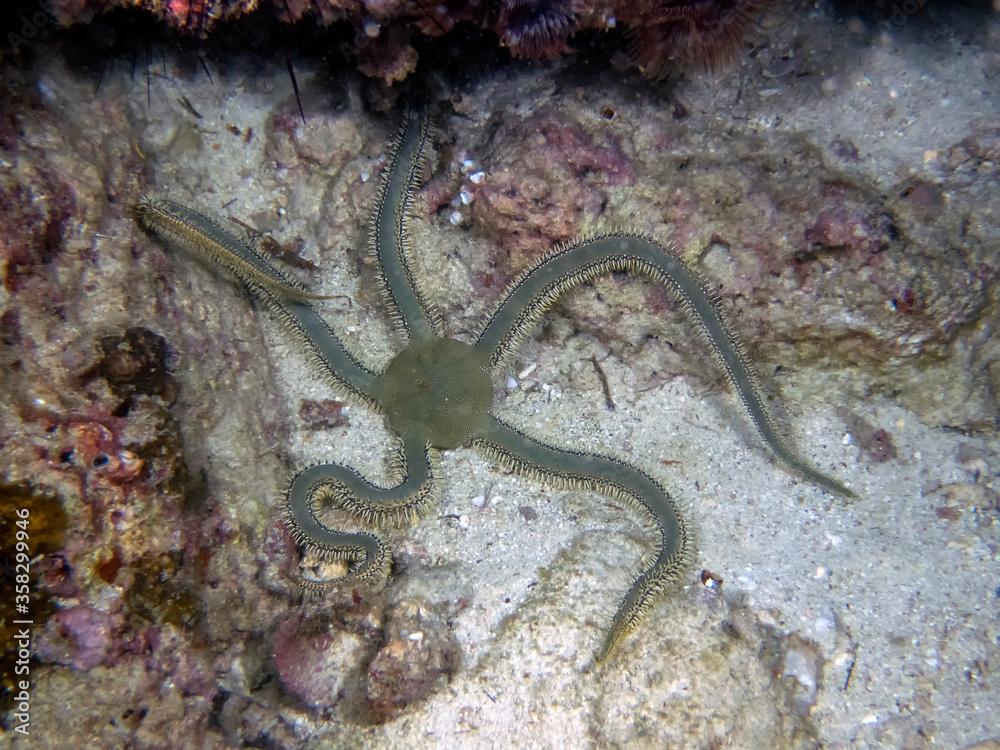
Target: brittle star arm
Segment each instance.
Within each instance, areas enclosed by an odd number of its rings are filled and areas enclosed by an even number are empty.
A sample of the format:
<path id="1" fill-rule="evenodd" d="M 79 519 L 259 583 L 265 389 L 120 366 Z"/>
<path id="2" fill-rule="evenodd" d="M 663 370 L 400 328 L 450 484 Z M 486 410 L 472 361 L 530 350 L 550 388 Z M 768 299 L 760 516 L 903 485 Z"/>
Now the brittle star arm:
<path id="1" fill-rule="evenodd" d="M 392 556 L 381 536 L 366 532 L 343 532 L 328 527 L 317 516 L 318 505 L 325 502 L 344 510 L 360 522 L 381 526 L 388 526 L 413 520 L 432 503 L 437 483 L 435 477 L 436 452 L 415 432 L 401 438 L 392 473 L 398 476 L 397 483 L 388 487 L 375 485 L 350 468 L 335 464 L 323 464 L 311 467 L 294 478 L 287 492 L 285 509 L 287 525 L 296 540 L 324 559 L 346 560 L 356 564 L 349 572 L 356 579 L 372 579 L 386 575 Z M 319 581 L 299 580 L 307 590 L 320 591 L 339 581 Z"/>
<path id="2" fill-rule="evenodd" d="M 692 538 L 674 502 L 660 484 L 637 468 L 614 458 L 560 449 L 528 436 L 492 416 L 486 427 L 473 438 L 473 447 L 490 459 L 521 475 L 547 483 L 560 489 L 582 489 L 594 491 L 644 512 L 651 519 L 658 534 L 656 553 L 642 563 L 644 569 L 628 591 L 615 615 L 612 626 L 597 654 L 599 660 L 605 659 L 621 640 L 637 627 L 649 609 L 682 574 L 692 554 Z"/>
<path id="3" fill-rule="evenodd" d="M 212 219 L 187 206 L 167 198 L 155 199 L 144 197 L 130 208 L 136 220 L 145 230 L 164 239 L 174 240 L 200 255 L 229 271 L 238 278 L 251 280 L 285 298 L 301 300 L 314 299 L 330 299 L 334 297 L 309 292 L 301 284 L 270 265 L 253 245 L 234 235 Z"/>
<path id="4" fill-rule="evenodd" d="M 532 327 L 563 293 L 602 274 L 618 271 L 635 272 L 669 288 L 710 346 L 716 362 L 736 390 L 761 439 L 785 465 L 807 480 L 838 494 L 852 497 L 853 493 L 841 483 L 817 470 L 792 450 L 780 435 L 761 397 L 757 378 L 742 345 L 729 328 L 716 301 L 696 275 L 666 247 L 641 234 L 615 233 L 584 239 L 548 255 L 514 279 L 503 294 L 499 306 L 487 322 L 475 346 L 489 352 L 491 366 L 496 372 L 512 357 Z"/>
<path id="5" fill-rule="evenodd" d="M 269 306 L 278 318 L 305 346 L 312 362 L 322 374 L 328 385 L 351 401 L 358 402 L 378 412 L 377 391 L 377 374 L 371 371 L 352 354 L 324 320 L 308 303 L 280 299 L 266 289 L 247 283 L 248 287 Z"/>
<path id="6" fill-rule="evenodd" d="M 351 572 L 358 577 L 366 578 L 385 573 L 391 559 L 385 544 L 376 534 L 337 532 L 323 525 L 316 516 L 317 502 L 328 498 L 358 520 L 384 526 L 410 519 L 430 504 L 435 486 L 432 465 L 436 454 L 416 431 L 403 437 L 392 467 L 398 484 L 387 487 L 374 485 L 349 468 L 333 464 L 314 466 L 294 478 L 286 497 L 286 519 L 295 538 L 325 558 L 337 558 L 359 563 Z M 269 264 L 256 250 L 201 214 L 173 201 L 143 201 L 132 208 L 138 221 L 146 230 L 178 241 L 230 271 L 271 308 L 286 327 L 305 344 L 313 360 L 330 384 L 351 400 L 358 401 L 378 411 L 379 377 L 356 359 L 314 309 L 303 298 L 297 283 Z M 324 583 L 300 581 L 308 589 L 321 590 Z"/>
<path id="7" fill-rule="evenodd" d="M 307 293 L 300 284 L 270 264 L 256 249 L 199 212 L 170 199 L 151 200 L 147 198 L 136 204 L 132 209 L 138 223 L 149 232 L 163 239 L 172 240 L 225 269 L 245 284 L 250 291 L 270 306 L 280 320 L 305 344 L 312 359 L 329 383 L 349 399 L 377 409 L 375 394 L 377 375 L 359 361 L 305 299 L 326 297 Z"/>
<path id="8" fill-rule="evenodd" d="M 419 186 L 425 163 L 425 154 L 432 131 L 424 107 L 418 104 L 409 107 L 403 124 L 392 148 L 388 167 L 381 182 L 371 221 L 370 247 L 378 265 L 382 295 L 396 331 L 410 339 L 427 340 L 441 334 L 443 329 L 440 317 L 421 290 L 419 279 L 411 265 L 413 243 L 407 226 L 412 209 L 414 194 Z"/>

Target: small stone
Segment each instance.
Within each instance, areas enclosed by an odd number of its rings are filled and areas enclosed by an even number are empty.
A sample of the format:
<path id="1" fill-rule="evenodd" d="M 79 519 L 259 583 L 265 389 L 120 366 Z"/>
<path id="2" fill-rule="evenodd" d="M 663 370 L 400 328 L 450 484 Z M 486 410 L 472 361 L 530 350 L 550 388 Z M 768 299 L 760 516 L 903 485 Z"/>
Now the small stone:
<path id="1" fill-rule="evenodd" d="M 890 434 L 885 430 L 880 428 L 873 431 L 865 446 L 868 457 L 875 463 L 883 463 L 897 457 L 897 452 Z"/>
<path id="2" fill-rule="evenodd" d="M 321 621 L 300 621 L 295 617 L 282 624 L 272 637 L 272 654 L 283 688 L 313 708 L 329 708 L 338 702 L 352 670 L 356 668 L 364 652 L 362 639 L 354 634 L 336 630 L 332 626 Z"/>
<path id="3" fill-rule="evenodd" d="M 817 641 L 826 646 L 832 648 L 836 635 L 836 623 L 831 617 L 825 616 L 818 616 L 814 622 L 814 630 Z"/>
<path id="4" fill-rule="evenodd" d="M 96 377 L 103 377 L 114 393 L 120 397 L 129 397 L 135 394 L 157 395 L 170 404 L 176 399 L 177 385 L 167 368 L 168 348 L 166 340 L 157 333 L 142 327 L 133 327 L 126 330 L 123 336 L 105 336 L 99 341 L 103 354 L 102 359 L 82 374 L 81 379 L 86 382 Z"/>
<path id="5" fill-rule="evenodd" d="M 945 495 L 948 506 L 963 506 L 969 509 L 992 510 L 1000 508 L 1000 497 L 996 492 L 985 486 L 979 484 L 961 483 L 952 483 L 942 486 L 941 490 Z M 942 509 L 938 509 L 938 517 L 948 517 L 942 514 Z"/>
<path id="6" fill-rule="evenodd" d="M 537 363 L 532 363 L 519 372 L 517 376 L 519 379 L 523 380 L 532 374 L 538 367 Z"/>
<path id="7" fill-rule="evenodd" d="M 328 429 L 345 426 L 350 424 L 347 414 L 347 408 L 344 402 L 333 399 L 314 400 L 310 399 L 304 399 L 300 402 L 299 415 L 307 429 L 314 430 Z"/>
<path id="8" fill-rule="evenodd" d="M 103 664 L 110 664 L 117 656 L 120 645 L 116 642 L 113 619 L 107 614 L 87 606 L 76 606 L 58 612 L 49 618 L 37 643 L 36 654 L 41 661 L 59 663 L 79 670 L 86 671 Z"/>
<path id="9" fill-rule="evenodd" d="M 712 571 L 703 568 L 700 575 L 700 579 L 705 588 L 715 591 L 719 590 L 723 583 L 722 577 L 718 574 Z"/>
<path id="10" fill-rule="evenodd" d="M 971 471 L 977 475 L 988 475 L 989 471 L 989 465 L 986 459 L 986 452 L 970 443 L 963 443 L 959 445 L 957 453 L 957 460 L 967 471 Z"/>
<path id="11" fill-rule="evenodd" d="M 956 508 L 948 506 L 935 508 L 935 513 L 939 518 L 950 521 L 957 521 L 961 516 L 961 512 Z"/>
<path id="12" fill-rule="evenodd" d="M 395 718 L 407 707 L 425 699 L 445 677 L 453 673 L 458 663 L 459 651 L 444 616 L 445 607 L 435 607 L 430 602 L 405 600 L 396 605 L 386 630 L 387 639 L 370 664 L 367 673 L 367 702 L 373 718 L 378 724 Z"/>
<path id="13" fill-rule="evenodd" d="M 791 645 L 785 656 L 783 671 L 783 676 L 792 678 L 796 683 L 793 692 L 793 705 L 802 715 L 806 715 L 816 702 L 820 667 L 820 659 L 814 644 L 793 636 Z"/>

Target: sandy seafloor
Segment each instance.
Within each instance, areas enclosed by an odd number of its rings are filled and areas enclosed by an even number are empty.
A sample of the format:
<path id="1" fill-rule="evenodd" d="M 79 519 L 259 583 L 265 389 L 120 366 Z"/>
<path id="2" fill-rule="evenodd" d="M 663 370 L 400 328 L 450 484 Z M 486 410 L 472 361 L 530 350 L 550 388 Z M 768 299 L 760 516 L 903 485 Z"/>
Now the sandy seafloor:
<path id="1" fill-rule="evenodd" d="M 296 466 L 332 459 L 377 478 L 389 441 L 378 419 L 349 407 L 349 426 L 307 430 L 299 417 L 301 400 L 334 398 L 281 327 L 236 285 L 176 251 L 162 252 L 120 212 L 100 227 L 77 226 L 68 253 L 97 248 L 62 340 L 31 329 L 43 364 L 64 347 L 128 324 L 148 326 L 168 339 L 180 395 L 175 407 L 188 465 L 203 472 L 233 533 L 216 582 L 246 581 L 246 613 L 217 593 L 205 594 L 208 630 L 248 639 L 245 648 L 220 647 L 210 636 L 191 647 L 210 651 L 220 693 L 210 722 L 183 723 L 201 704 L 171 691 L 169 670 L 150 683 L 110 658 L 88 670 L 56 662 L 35 665 L 31 743 L 4 734 L 0 742 L 20 747 L 227 747 L 339 747 L 959 748 L 1000 736 L 1000 590 L 996 349 L 990 349 L 998 301 L 990 285 L 975 312 L 933 341 L 934 359 L 892 340 L 891 309 L 850 310 L 851 292 L 824 287 L 811 307 L 802 293 L 786 306 L 771 286 L 750 302 L 723 297 L 800 451 L 859 494 L 848 502 L 795 479 L 772 460 L 694 342 L 672 346 L 684 325 L 660 331 L 648 313 L 637 331 L 607 312 L 616 300 L 632 311 L 651 299 L 643 284 L 582 290 L 554 311 L 498 384 L 497 413 L 536 434 L 584 450 L 611 451 L 648 470 L 669 488 L 698 530 L 698 551 L 684 586 L 661 603 L 607 664 L 594 665 L 593 654 L 648 539 L 632 513 L 587 493 L 556 491 L 497 471 L 468 449 L 445 455 L 441 498 L 426 520 L 392 536 L 400 565 L 385 596 L 448 613 L 445 637 L 458 646 L 458 664 L 394 719 L 372 726 L 355 709 L 366 669 L 341 653 L 315 655 L 332 664 L 330 705 L 309 707 L 268 660 L 275 629 L 297 612 L 261 551 L 284 485 Z M 431 165 L 452 199 L 476 170 L 504 160 L 486 148 L 488 126 L 560 111 L 599 143 L 610 136 L 635 168 L 633 182 L 601 188 L 608 202 L 580 230 L 635 224 L 701 255 L 706 279 L 731 276 L 740 241 L 713 255 L 712 234 L 671 219 L 662 206 L 690 198 L 649 183 L 658 159 L 640 150 L 661 135 L 698 159 L 700 146 L 725 165 L 727 139 L 808 144 L 833 163 L 833 144 L 852 143 L 859 155 L 842 168 L 873 194 L 888 194 L 909 177 L 946 185 L 945 211 L 969 210 L 976 240 L 997 267 L 1000 13 L 877 29 L 801 8 L 798 16 L 769 21 L 769 45 L 725 71 L 652 84 L 571 63 L 514 66 L 459 85 L 435 79 L 458 112 L 437 122 L 449 147 Z M 363 258 L 366 212 L 399 115 L 364 112 L 360 79 L 295 60 L 308 124 L 300 125 L 283 62 L 210 61 L 211 79 L 164 48 L 150 90 L 122 59 L 105 73 L 97 98 L 109 120 L 129 128 L 95 137 L 94 77 L 71 71 L 54 46 L 31 66 L 36 106 L 76 125 L 80 138 L 114 159 L 139 150 L 147 189 L 217 214 L 249 217 L 280 239 L 305 238 L 303 254 L 322 270 L 306 277 L 314 290 L 351 298 L 322 304 L 330 322 L 370 363 L 383 365 L 396 347 Z M 444 206 L 434 213 L 418 207 L 414 230 L 418 259 L 455 335 L 467 336 L 497 293 L 474 282 L 497 241 L 472 208 Z M 939 162 L 972 131 L 993 133 L 992 156 L 969 183 L 947 182 Z M 106 728 L 114 710 L 142 703 L 149 724 L 127 735 Z M 83 587 L 93 607 L 114 609 L 124 592 L 91 581 Z M 856 432 L 884 429 L 895 455 L 867 450 Z M 6 448 L 7 478 L 21 480 L 35 470 Z M 590 357 L 600 360 L 616 409 L 609 411 Z M 0 294 L 5 310 L 33 305 L 7 289 Z M 524 134 L 513 127 L 497 140 L 509 151 Z M 701 585 L 702 569 L 722 577 L 721 589 Z M 557 185 L 546 197 L 558 210 L 563 194 Z M 713 233 L 733 236 L 722 215 Z M 870 338 L 856 350 L 839 337 Z M 820 211 L 827 194 L 803 198 Z M 22 314 L 25 330 L 43 319 Z M 202 116 L 195 122 L 180 96 Z"/>

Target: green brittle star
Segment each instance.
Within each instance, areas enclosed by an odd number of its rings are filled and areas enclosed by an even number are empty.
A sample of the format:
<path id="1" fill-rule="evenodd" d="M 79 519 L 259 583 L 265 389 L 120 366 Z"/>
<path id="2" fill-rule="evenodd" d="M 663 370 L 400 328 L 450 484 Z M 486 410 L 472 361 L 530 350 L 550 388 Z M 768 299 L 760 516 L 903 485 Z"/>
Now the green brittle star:
<path id="1" fill-rule="evenodd" d="M 409 216 L 430 135 L 427 118 L 420 108 L 411 108 L 394 146 L 371 219 L 370 241 L 393 326 L 408 342 L 381 373 L 367 367 L 347 349 L 307 300 L 316 297 L 271 265 L 253 248 L 200 214 L 171 201 L 142 201 L 133 208 L 139 224 L 155 234 L 172 237 L 223 265 L 271 308 L 290 331 L 302 340 L 326 382 L 350 400 L 381 413 L 398 442 L 393 485 L 377 486 L 348 467 L 332 463 L 309 467 L 293 479 L 286 496 L 286 521 L 296 541 L 322 558 L 348 561 L 350 578 L 363 580 L 386 576 L 392 559 L 385 541 L 374 532 L 347 533 L 330 528 L 316 515 L 320 504 L 330 504 L 363 524 L 384 528 L 415 519 L 427 511 L 436 494 L 438 452 L 469 445 L 507 469 L 559 488 L 590 490 L 639 510 L 656 532 L 656 548 L 642 560 L 642 571 L 625 595 L 597 656 L 605 659 L 682 574 L 693 553 L 691 535 L 678 507 L 656 479 L 620 459 L 559 448 L 527 435 L 494 415 L 491 375 L 502 371 L 536 323 L 562 294 L 602 274 L 631 271 L 670 289 L 710 347 L 717 364 L 733 385 L 763 442 L 795 473 L 831 491 L 850 496 L 849 489 L 811 467 L 785 444 L 765 407 L 751 363 L 723 317 L 717 301 L 694 272 L 678 259 L 673 248 L 636 233 L 618 232 L 589 237 L 554 250 L 518 275 L 509 285 L 472 345 L 443 336 L 442 320 L 426 296 L 412 262 L 413 247 L 408 231 Z M 306 590 L 321 591 L 344 580 L 302 581 Z"/>

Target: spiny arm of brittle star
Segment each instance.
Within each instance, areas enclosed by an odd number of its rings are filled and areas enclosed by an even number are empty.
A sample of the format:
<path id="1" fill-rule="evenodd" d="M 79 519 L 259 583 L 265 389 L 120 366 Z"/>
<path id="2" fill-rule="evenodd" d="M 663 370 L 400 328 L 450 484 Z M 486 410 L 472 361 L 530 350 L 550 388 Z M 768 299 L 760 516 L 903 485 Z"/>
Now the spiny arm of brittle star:
<path id="1" fill-rule="evenodd" d="M 560 449 L 533 438 L 493 417 L 485 428 L 475 436 L 472 447 L 509 470 L 560 489 L 581 489 L 597 492 L 642 512 L 647 520 L 651 520 L 658 537 L 656 553 L 643 561 L 644 568 L 623 599 L 597 657 L 604 660 L 626 636 L 639 626 L 649 610 L 682 575 L 692 556 L 693 540 L 682 515 L 674 502 L 660 484 L 637 468 L 614 458 Z"/>
<path id="2" fill-rule="evenodd" d="M 310 293 L 298 282 L 270 265 L 254 247 L 228 231 L 212 219 L 189 207 L 167 198 L 155 200 L 145 196 L 131 208 L 138 223 L 147 231 L 163 239 L 175 240 L 184 246 L 227 270 L 240 280 L 249 279 L 284 298 L 296 300 L 317 299 L 332 299 L 333 296 Z"/>
<path id="3" fill-rule="evenodd" d="M 146 229 L 161 237 L 172 238 L 229 271 L 272 308 L 278 317 L 305 345 L 311 357 L 330 385 L 350 400 L 377 410 L 377 402 L 374 396 L 377 376 L 354 356 L 310 305 L 301 297 L 308 296 L 289 286 L 296 283 L 270 264 L 257 251 L 211 220 L 190 208 L 169 199 L 156 201 L 144 200 L 133 208 L 137 221 Z"/>
<path id="4" fill-rule="evenodd" d="M 348 400 L 378 412 L 380 408 L 377 400 L 378 386 L 378 375 L 363 364 L 346 347 L 321 316 L 307 302 L 284 301 L 266 289 L 245 281 L 248 288 L 266 303 L 286 328 L 304 345 L 311 360 L 329 386 Z"/>
<path id="5" fill-rule="evenodd" d="M 320 504 L 326 504 L 344 511 L 359 523 L 381 527 L 387 527 L 413 521 L 428 509 L 433 502 L 438 484 L 435 476 L 436 452 L 428 446 L 419 434 L 414 433 L 401 440 L 391 469 L 397 480 L 391 487 L 374 485 L 351 468 L 335 464 L 320 464 L 305 470 L 295 477 L 286 493 L 285 520 L 295 540 L 324 559 L 340 559 L 358 563 L 351 571 L 351 576 L 360 579 L 372 579 L 385 575 L 392 560 L 386 543 L 377 535 L 366 532 L 342 532 L 326 526 L 316 515 Z M 307 588 L 322 589 L 324 583 L 302 582 Z"/>
<path id="6" fill-rule="evenodd" d="M 413 242 L 407 227 L 415 193 L 419 186 L 425 165 L 425 156 L 431 130 L 425 109 L 419 104 L 409 106 L 405 120 L 392 147 L 388 166 L 381 182 L 370 224 L 370 248 L 377 262 L 381 291 L 394 325 L 398 332 L 410 338 L 426 340 L 441 334 L 443 328 L 440 317 L 427 300 L 411 262 Z"/>
<path id="7" fill-rule="evenodd" d="M 614 233 L 585 239 L 558 249 L 516 277 L 502 295 L 499 306 L 486 323 L 475 345 L 491 352 L 491 365 L 495 371 L 505 365 L 540 318 L 563 293 L 600 275 L 618 271 L 635 272 L 668 288 L 679 301 L 710 347 L 717 364 L 735 388 L 761 439 L 788 467 L 807 480 L 836 493 L 850 497 L 855 495 L 841 483 L 817 470 L 792 450 L 781 436 L 763 401 L 754 369 L 743 347 L 726 322 L 717 301 L 694 272 L 675 256 L 673 247 L 665 247 L 642 235 L 627 233 Z"/>

